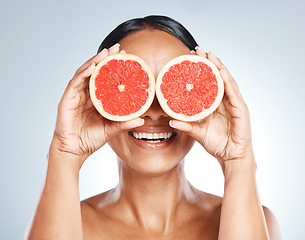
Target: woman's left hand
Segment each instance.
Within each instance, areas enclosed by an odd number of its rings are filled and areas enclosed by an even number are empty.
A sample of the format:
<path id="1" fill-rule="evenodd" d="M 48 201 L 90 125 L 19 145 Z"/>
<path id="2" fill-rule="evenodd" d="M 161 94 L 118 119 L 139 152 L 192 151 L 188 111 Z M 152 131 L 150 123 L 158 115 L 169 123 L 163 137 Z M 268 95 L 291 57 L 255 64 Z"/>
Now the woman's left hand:
<path id="1" fill-rule="evenodd" d="M 219 70 L 224 82 L 225 93 L 222 101 L 216 111 L 201 121 L 189 123 L 176 120 L 171 120 L 170 125 L 179 130 L 186 132 L 201 144 L 207 151 L 218 160 L 224 172 L 226 164 L 238 160 L 242 160 L 242 163 L 249 162 L 253 163 L 253 158 L 249 111 L 242 97 L 238 87 L 235 81 L 229 72 L 223 64 L 214 54 L 210 52 L 207 54 L 198 47 L 196 54 L 207 58 L 215 64 Z"/>

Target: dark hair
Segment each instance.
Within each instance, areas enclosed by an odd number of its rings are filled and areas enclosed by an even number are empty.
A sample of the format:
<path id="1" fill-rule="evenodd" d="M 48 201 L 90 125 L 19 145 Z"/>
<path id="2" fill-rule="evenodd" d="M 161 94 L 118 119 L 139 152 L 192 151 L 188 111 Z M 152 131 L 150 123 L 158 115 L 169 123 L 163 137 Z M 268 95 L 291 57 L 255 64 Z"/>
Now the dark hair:
<path id="1" fill-rule="evenodd" d="M 129 34 L 133 32 L 147 28 L 163 30 L 174 36 L 184 43 L 190 50 L 195 50 L 195 47 L 198 45 L 193 37 L 187 29 L 181 24 L 175 20 L 169 17 L 165 16 L 154 15 L 150 15 L 143 18 L 137 18 L 126 21 L 122 23 L 113 30 L 104 40 L 98 48 L 98 52 L 102 51 L 105 48 L 109 48 L 120 41 Z"/>

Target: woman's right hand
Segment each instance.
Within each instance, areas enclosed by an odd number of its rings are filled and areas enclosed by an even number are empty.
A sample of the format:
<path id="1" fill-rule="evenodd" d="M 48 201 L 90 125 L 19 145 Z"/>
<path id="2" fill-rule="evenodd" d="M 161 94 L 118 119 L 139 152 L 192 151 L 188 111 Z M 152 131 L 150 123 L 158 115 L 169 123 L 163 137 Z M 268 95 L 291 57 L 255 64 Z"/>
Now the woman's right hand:
<path id="1" fill-rule="evenodd" d="M 144 120 L 139 118 L 126 122 L 113 122 L 102 117 L 94 107 L 89 95 L 89 78 L 93 71 L 97 63 L 109 55 L 119 53 L 119 44 L 117 44 L 108 49 L 105 49 L 82 65 L 76 72 L 74 76 L 68 85 L 58 106 L 58 112 L 54 135 L 50 150 L 51 151 L 55 151 L 63 156 L 75 157 L 79 162 L 79 168 L 88 156 L 97 150 L 110 140 L 110 139 L 121 131 L 139 126 L 143 124 Z"/>

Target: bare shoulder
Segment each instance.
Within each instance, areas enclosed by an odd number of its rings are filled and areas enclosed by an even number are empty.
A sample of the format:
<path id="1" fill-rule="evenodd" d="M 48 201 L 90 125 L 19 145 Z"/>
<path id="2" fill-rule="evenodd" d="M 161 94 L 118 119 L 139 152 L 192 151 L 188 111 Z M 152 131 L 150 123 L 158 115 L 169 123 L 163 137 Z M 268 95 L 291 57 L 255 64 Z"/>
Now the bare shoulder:
<path id="1" fill-rule="evenodd" d="M 91 197 L 83 200 L 81 202 L 81 208 L 85 213 L 89 213 L 96 210 L 102 205 L 103 205 L 103 202 L 107 201 L 107 199 L 113 190 L 108 190 L 110 191 L 107 191 L 97 195 Z"/>
<path id="2" fill-rule="evenodd" d="M 104 210 L 111 204 L 111 197 L 113 190 L 109 190 L 109 191 L 102 193 L 81 201 L 81 208 L 82 222 L 85 239 L 102 239 L 106 229 L 107 224 L 105 223 L 109 222 L 109 218 L 107 215 L 107 211 Z"/>
<path id="3" fill-rule="evenodd" d="M 208 210 L 213 215 L 212 219 L 214 219 L 215 225 L 219 220 L 220 222 L 220 217 L 223 198 L 215 195 L 204 192 L 197 190 L 196 189 L 197 200 L 199 204 L 200 208 Z M 282 240 L 282 238 L 279 224 L 273 212 L 268 208 L 264 206 L 262 206 L 265 217 L 269 234 L 271 240 Z"/>
<path id="4" fill-rule="evenodd" d="M 209 211 L 220 211 L 222 203 L 222 197 L 212 194 L 206 192 L 193 188 L 194 196 L 195 201 L 198 202 L 198 206 Z"/>
<path id="5" fill-rule="evenodd" d="M 267 225 L 269 233 L 270 239 L 273 240 L 281 240 L 282 238 L 280 230 L 279 224 L 275 216 L 272 211 L 268 208 L 264 206 L 263 205 L 263 209 Z"/>
<path id="6" fill-rule="evenodd" d="M 222 197 L 202 191 L 192 187 L 193 195 L 193 199 L 190 200 L 191 203 L 201 219 L 205 219 L 211 223 L 211 221 L 213 222 L 216 227 L 216 225 L 218 226 L 220 221 L 220 217 L 222 202 Z"/>

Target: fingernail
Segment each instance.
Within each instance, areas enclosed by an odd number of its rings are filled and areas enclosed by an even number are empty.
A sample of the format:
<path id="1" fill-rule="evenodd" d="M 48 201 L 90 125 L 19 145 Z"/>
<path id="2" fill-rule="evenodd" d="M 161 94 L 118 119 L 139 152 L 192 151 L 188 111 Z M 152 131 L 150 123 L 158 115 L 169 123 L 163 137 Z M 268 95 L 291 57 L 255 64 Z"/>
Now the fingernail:
<path id="1" fill-rule="evenodd" d="M 217 58 L 215 53 L 210 50 L 208 54 L 210 54 Z"/>
<path id="2" fill-rule="evenodd" d="M 138 118 L 128 121 L 128 125 L 129 127 L 131 126 L 132 128 L 142 126 L 144 123 L 144 119 L 140 118 Z"/>
<path id="3" fill-rule="evenodd" d="M 117 43 L 115 44 L 110 48 L 115 47 L 120 47 L 120 45 L 121 44 Z"/>
<path id="4" fill-rule="evenodd" d="M 195 54 L 196 53 L 193 49 L 192 51 L 191 49 L 190 54 Z"/>
<path id="5" fill-rule="evenodd" d="M 175 128 L 175 126 L 173 124 L 172 120 L 169 121 L 169 126 L 173 128 Z"/>
<path id="6" fill-rule="evenodd" d="M 142 118 L 135 119 L 138 121 L 136 122 L 138 126 L 142 126 L 144 123 L 145 122 L 143 118 Z"/>
<path id="7" fill-rule="evenodd" d="M 196 46 L 195 50 L 196 48 L 196 52 L 198 52 L 200 54 L 206 54 L 204 50 L 203 50 L 198 46 Z"/>
<path id="8" fill-rule="evenodd" d="M 108 50 L 105 48 L 103 49 L 97 54 L 101 54 L 105 52 L 106 51 Z"/>

